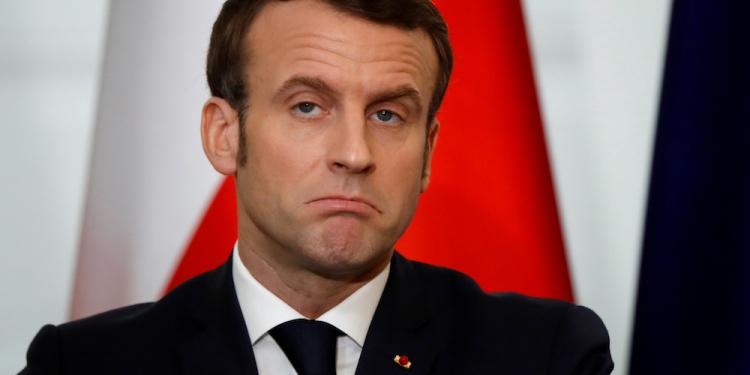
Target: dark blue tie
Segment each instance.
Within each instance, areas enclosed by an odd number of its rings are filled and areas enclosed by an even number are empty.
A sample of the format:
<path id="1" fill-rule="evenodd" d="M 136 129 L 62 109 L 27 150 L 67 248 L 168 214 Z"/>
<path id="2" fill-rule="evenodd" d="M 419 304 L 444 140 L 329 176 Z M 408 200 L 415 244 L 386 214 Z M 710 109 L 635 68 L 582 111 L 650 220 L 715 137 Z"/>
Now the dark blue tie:
<path id="1" fill-rule="evenodd" d="M 270 334 L 281 348 L 299 375 L 336 375 L 336 351 L 337 337 L 344 334 L 339 329 L 325 322 L 301 319 L 284 322 L 270 330 Z"/>

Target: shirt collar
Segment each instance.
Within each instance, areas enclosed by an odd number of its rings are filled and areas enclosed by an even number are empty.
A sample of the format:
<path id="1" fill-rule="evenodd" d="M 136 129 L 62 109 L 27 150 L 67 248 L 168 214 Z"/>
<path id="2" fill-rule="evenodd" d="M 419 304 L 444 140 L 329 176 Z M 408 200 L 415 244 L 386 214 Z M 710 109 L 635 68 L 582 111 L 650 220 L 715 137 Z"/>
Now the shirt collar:
<path id="1" fill-rule="evenodd" d="M 243 264 L 238 253 L 238 246 L 236 243 L 233 253 L 232 267 L 233 279 L 239 303 L 248 331 L 250 339 L 253 345 L 267 334 L 269 330 L 282 323 L 296 319 L 306 319 L 305 317 L 268 290 L 256 280 Z M 340 303 L 322 315 L 318 319 L 334 326 L 350 337 L 362 348 L 371 322 L 388 278 L 390 267 L 390 263 L 376 277 L 361 287 Z"/>

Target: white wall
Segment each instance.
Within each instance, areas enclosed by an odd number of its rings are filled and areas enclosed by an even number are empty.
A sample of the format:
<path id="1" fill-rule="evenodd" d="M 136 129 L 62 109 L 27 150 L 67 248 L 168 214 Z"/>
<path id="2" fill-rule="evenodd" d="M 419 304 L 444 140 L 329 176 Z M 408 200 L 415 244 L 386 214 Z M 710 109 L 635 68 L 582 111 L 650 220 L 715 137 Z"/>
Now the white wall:
<path id="1" fill-rule="evenodd" d="M 648 182 L 652 146 L 671 1 L 665 0 L 617 0 L 595 1 L 523 0 L 524 6 L 555 184 L 575 291 L 578 303 L 591 307 L 602 317 L 610 332 L 612 353 L 616 364 L 616 374 L 626 374 Z"/>
<path id="2" fill-rule="evenodd" d="M 593 308 L 602 316 L 610 331 L 618 375 L 625 373 L 652 141 L 669 8 L 669 0 L 619 0 L 591 1 L 523 0 L 525 8 L 557 192 L 578 302 Z M 15 373 L 23 366 L 26 347 L 37 330 L 45 323 L 61 323 L 67 318 L 89 154 L 108 1 L 70 0 L 63 3 L 50 0 L 36 0 L 27 2 L 0 2 L 0 302 L 0 374 Z"/>
<path id="3" fill-rule="evenodd" d="M 34 1 L 0 1 L 0 374 L 15 374 L 24 366 L 26 348 L 36 331 L 45 323 L 60 323 L 66 320 L 74 267 L 85 186 L 101 49 L 107 4 L 105 0 L 32 0 Z"/>

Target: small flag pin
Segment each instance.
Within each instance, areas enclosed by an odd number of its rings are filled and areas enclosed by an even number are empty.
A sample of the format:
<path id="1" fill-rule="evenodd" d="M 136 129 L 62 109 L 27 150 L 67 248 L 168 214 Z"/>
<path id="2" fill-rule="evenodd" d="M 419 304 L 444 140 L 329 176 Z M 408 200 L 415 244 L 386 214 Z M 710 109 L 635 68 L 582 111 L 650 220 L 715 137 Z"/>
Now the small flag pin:
<path id="1" fill-rule="evenodd" d="M 394 362 L 403 367 L 407 369 L 411 368 L 412 363 L 408 360 L 410 359 L 405 355 L 396 355 L 394 359 Z"/>

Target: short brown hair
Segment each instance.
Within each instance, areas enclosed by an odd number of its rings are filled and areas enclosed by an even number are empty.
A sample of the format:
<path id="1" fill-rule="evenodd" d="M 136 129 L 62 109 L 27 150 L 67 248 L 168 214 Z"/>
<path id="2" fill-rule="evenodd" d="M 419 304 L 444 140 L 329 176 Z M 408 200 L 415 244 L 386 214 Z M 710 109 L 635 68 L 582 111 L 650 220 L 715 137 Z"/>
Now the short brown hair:
<path id="1" fill-rule="evenodd" d="M 240 124 L 239 164 L 244 165 L 246 160 L 244 128 L 249 90 L 243 73 L 249 58 L 245 50 L 245 39 L 252 22 L 263 7 L 271 1 L 291 1 L 289 0 L 226 0 L 213 26 L 207 58 L 207 80 L 212 95 L 226 100 L 238 113 Z M 320 0 L 345 13 L 378 23 L 395 26 L 409 30 L 422 29 L 430 35 L 438 57 L 438 73 L 434 90 L 428 110 L 427 123 L 428 130 L 433 120 L 446 92 L 453 65 L 453 56 L 446 23 L 439 11 L 430 0 Z"/>

